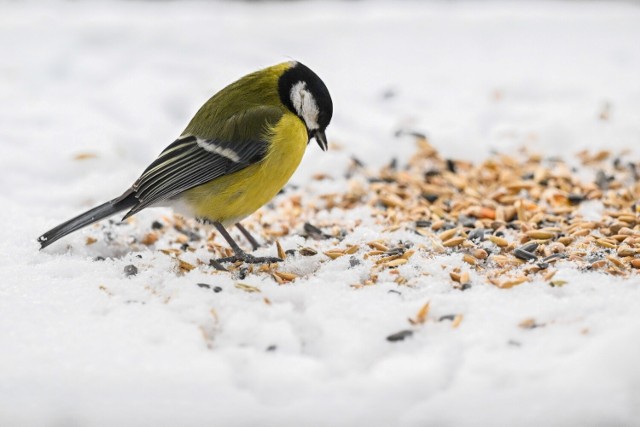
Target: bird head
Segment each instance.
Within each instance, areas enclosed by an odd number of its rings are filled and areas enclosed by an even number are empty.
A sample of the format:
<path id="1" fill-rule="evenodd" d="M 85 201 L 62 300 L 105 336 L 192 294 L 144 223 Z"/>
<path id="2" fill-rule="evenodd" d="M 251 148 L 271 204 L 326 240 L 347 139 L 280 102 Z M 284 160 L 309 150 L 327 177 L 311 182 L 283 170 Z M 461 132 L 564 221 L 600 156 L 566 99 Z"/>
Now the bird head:
<path id="1" fill-rule="evenodd" d="M 304 122 L 310 140 L 314 138 L 322 150 L 326 151 L 328 147 L 325 131 L 331 120 L 333 111 L 333 106 L 330 94 L 324 83 L 314 72 L 304 65 L 298 62 L 293 62 L 291 67 L 286 70 L 279 78 L 279 94 L 282 102 Z"/>

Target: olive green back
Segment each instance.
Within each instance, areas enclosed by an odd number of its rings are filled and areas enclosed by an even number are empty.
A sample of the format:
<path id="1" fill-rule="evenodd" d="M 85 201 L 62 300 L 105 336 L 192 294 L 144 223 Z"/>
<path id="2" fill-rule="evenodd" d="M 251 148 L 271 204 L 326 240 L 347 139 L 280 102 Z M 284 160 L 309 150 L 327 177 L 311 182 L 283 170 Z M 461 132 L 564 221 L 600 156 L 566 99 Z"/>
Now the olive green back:
<path id="1" fill-rule="evenodd" d="M 215 139 L 227 141 L 248 141 L 260 139 L 268 129 L 276 124 L 287 110 L 285 105 L 281 102 L 278 91 L 278 81 L 280 76 L 294 64 L 290 62 L 286 62 L 252 73 L 229 85 L 217 93 L 204 104 L 195 115 L 184 131 L 182 135 L 192 135 L 205 139 Z"/>

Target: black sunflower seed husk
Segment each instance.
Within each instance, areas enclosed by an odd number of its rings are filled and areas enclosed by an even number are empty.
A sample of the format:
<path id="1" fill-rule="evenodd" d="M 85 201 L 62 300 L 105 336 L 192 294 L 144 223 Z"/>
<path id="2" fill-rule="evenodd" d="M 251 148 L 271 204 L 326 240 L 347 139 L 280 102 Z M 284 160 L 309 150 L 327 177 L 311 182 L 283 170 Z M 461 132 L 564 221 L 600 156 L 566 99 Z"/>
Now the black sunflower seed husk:
<path id="1" fill-rule="evenodd" d="M 404 340 L 404 339 L 412 336 L 414 332 L 410 330 L 403 330 L 396 333 L 389 335 L 386 339 L 391 342 L 395 342 Z"/>
<path id="2" fill-rule="evenodd" d="M 303 227 L 304 230 L 307 235 L 312 238 L 316 240 L 323 240 L 332 237 L 322 232 L 322 230 L 315 226 L 307 222 L 306 222 Z"/>

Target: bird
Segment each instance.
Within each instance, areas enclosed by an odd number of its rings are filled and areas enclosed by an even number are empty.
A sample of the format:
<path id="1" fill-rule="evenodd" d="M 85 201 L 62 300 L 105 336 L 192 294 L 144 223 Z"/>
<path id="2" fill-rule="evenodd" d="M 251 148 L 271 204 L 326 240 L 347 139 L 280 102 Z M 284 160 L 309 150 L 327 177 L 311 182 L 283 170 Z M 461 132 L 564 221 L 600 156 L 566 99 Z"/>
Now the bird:
<path id="1" fill-rule="evenodd" d="M 37 239 L 42 249 L 74 231 L 125 210 L 124 220 L 150 206 L 168 206 L 215 227 L 233 250 L 234 256 L 215 260 L 216 269 L 224 262 L 266 263 L 280 260 L 272 257 L 256 257 L 243 251 L 225 228 L 235 225 L 250 242 L 255 251 L 258 244 L 240 222 L 272 199 L 286 184 L 299 165 L 310 142 L 313 138 L 324 152 L 329 148 L 325 132 L 333 116 L 333 102 L 325 84 L 316 73 L 300 62 L 292 60 L 268 67 L 249 74 L 223 88 L 202 105 L 177 139 L 165 148 L 124 193 L 57 226 L 43 234 Z"/>

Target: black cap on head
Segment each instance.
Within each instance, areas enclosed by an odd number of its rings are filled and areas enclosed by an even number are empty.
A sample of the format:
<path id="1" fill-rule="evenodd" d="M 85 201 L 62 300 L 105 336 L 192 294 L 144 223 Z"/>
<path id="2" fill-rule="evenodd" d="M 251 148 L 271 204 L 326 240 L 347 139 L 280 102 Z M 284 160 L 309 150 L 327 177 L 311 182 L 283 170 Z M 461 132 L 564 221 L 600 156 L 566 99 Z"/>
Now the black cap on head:
<path id="1" fill-rule="evenodd" d="M 279 95 L 282 102 L 305 123 L 309 134 L 309 138 L 315 137 L 323 150 L 327 149 L 324 132 L 331 120 L 333 112 L 333 105 L 328 89 L 320 78 L 310 69 L 296 61 L 293 66 L 284 72 L 279 81 Z"/>

